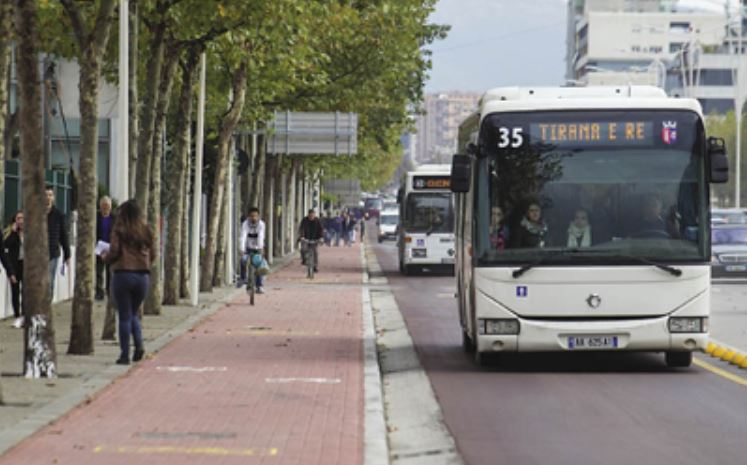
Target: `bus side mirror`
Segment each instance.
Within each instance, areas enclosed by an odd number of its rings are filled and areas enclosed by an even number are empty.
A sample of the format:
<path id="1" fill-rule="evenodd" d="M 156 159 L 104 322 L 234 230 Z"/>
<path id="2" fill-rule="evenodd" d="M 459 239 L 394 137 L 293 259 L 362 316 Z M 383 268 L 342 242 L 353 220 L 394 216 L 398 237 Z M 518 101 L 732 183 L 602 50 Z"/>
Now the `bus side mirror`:
<path id="1" fill-rule="evenodd" d="M 457 155 L 459 154 L 453 156 L 452 160 L 452 164 L 450 184 L 452 192 L 459 193 L 464 193 L 469 192 L 470 188 L 471 170 L 471 157 L 467 155 Z"/>
<path id="2" fill-rule="evenodd" d="M 707 141 L 707 151 L 709 156 L 710 166 L 710 183 L 727 183 L 729 175 L 728 160 L 726 153 L 725 143 L 723 138 L 709 137 Z"/>
<path id="3" fill-rule="evenodd" d="M 399 188 L 397 194 L 397 202 L 400 204 L 402 204 L 403 200 L 403 196 L 404 192 L 402 188 Z"/>

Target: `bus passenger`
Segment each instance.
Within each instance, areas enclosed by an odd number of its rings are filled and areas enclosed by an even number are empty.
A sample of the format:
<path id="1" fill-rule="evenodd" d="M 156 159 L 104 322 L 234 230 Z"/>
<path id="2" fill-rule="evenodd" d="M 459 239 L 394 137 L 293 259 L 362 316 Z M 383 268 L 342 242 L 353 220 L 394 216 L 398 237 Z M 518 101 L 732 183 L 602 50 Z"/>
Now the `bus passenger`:
<path id="1" fill-rule="evenodd" d="M 592 243 L 592 236 L 588 213 L 584 208 L 577 208 L 575 211 L 574 218 L 569 225 L 568 230 L 567 247 L 571 248 L 584 247 L 590 247 Z"/>
<path id="2" fill-rule="evenodd" d="M 489 234 L 489 237 L 492 248 L 499 250 L 505 250 L 509 237 L 508 229 L 504 221 L 504 214 L 500 206 L 494 206 L 491 210 L 491 222 Z"/>
<path id="3" fill-rule="evenodd" d="M 525 214 L 520 223 L 514 242 L 515 246 L 521 248 L 543 248 L 545 245 L 545 239 L 549 230 L 541 217 L 541 206 L 536 202 L 531 202 Z"/>
<path id="4" fill-rule="evenodd" d="M 661 232 L 662 235 L 666 235 L 667 228 L 666 223 L 662 217 L 662 200 L 656 195 L 652 194 L 644 197 L 641 214 L 642 215 L 639 226 L 639 231 L 642 233 L 652 233 Z"/>

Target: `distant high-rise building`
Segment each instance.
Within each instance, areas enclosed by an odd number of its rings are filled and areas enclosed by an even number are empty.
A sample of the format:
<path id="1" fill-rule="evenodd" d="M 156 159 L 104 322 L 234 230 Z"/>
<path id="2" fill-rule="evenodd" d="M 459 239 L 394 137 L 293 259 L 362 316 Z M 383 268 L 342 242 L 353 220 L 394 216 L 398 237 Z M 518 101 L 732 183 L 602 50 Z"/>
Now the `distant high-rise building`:
<path id="1" fill-rule="evenodd" d="M 476 93 L 453 92 L 426 94 L 422 109 L 423 114 L 417 115 L 416 122 L 417 132 L 414 139 L 413 161 L 418 164 L 435 163 L 448 163 L 456 150 L 458 127 L 465 118 L 477 109 L 477 104 L 481 95 Z"/>
<path id="2" fill-rule="evenodd" d="M 646 84 L 661 86 L 671 95 L 694 97 L 700 101 L 706 113 L 714 112 L 723 113 L 734 108 L 734 75 L 740 61 L 745 69 L 744 59 L 738 57 L 739 20 L 732 21 L 729 17 L 738 18 L 737 1 L 732 0 L 730 10 L 721 2 L 690 0 L 686 2 L 673 0 L 570 0 L 568 4 L 568 21 L 566 63 L 566 77 L 569 81 L 590 85 L 613 85 Z M 747 32 L 747 26 L 743 20 L 742 33 Z"/>

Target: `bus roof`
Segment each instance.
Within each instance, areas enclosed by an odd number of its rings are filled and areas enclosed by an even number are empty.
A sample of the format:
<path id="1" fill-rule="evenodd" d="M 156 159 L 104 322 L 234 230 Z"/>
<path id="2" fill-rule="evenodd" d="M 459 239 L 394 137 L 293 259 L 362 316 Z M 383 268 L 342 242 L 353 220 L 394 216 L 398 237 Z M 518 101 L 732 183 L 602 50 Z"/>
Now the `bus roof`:
<path id="1" fill-rule="evenodd" d="M 447 164 L 427 164 L 418 166 L 414 171 L 407 172 L 409 174 L 422 173 L 428 172 L 429 173 L 451 173 L 451 165 Z"/>
<path id="2" fill-rule="evenodd" d="M 697 99 L 668 97 L 662 89 L 652 86 L 591 86 L 589 87 L 502 87 L 489 90 L 481 98 L 479 104 L 480 120 L 490 113 L 501 112 L 511 112 L 553 110 L 598 109 L 652 110 L 656 109 L 679 110 L 691 110 L 702 117 L 702 109 Z"/>

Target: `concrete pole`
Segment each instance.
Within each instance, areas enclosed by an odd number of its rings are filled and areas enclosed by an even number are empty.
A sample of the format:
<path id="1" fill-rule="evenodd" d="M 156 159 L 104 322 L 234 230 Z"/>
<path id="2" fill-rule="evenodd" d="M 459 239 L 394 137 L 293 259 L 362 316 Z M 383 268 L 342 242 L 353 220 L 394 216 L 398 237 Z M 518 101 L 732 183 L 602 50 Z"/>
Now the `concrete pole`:
<path id="1" fill-rule="evenodd" d="M 265 220 L 266 224 L 266 233 L 265 237 L 266 243 L 267 260 L 270 265 L 274 263 L 275 223 L 274 193 L 275 187 L 275 177 L 274 173 L 276 158 L 268 156 L 266 167 L 266 174 L 264 183 L 264 209 L 266 216 Z"/>
<path id="2" fill-rule="evenodd" d="M 224 267 L 225 277 L 224 282 L 227 284 L 233 284 L 235 275 L 234 270 L 234 259 L 236 247 L 234 246 L 235 218 L 234 216 L 236 199 L 234 171 L 235 138 L 232 138 L 229 150 L 230 154 L 230 160 L 228 164 L 227 183 L 225 189 L 225 193 L 228 197 L 227 201 L 228 203 L 225 221 L 225 254 Z"/>
<path id="3" fill-rule="evenodd" d="M 120 204 L 129 199 L 129 0 L 120 0 L 119 23 L 119 76 L 118 99 L 117 164 L 117 192 L 112 192 L 112 196 L 118 199 Z"/>
<path id="4" fill-rule="evenodd" d="M 190 292 L 191 302 L 193 306 L 197 306 L 199 299 L 199 286 L 200 234 L 200 227 L 202 215 L 201 211 L 202 201 L 202 177 L 204 134 L 205 100 L 206 60 L 206 55 L 204 51 L 201 56 L 197 118 L 196 148 L 194 174 L 195 178 L 194 183 L 192 205 L 193 209 L 192 226 L 192 245 L 191 249 Z"/>

